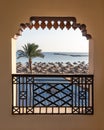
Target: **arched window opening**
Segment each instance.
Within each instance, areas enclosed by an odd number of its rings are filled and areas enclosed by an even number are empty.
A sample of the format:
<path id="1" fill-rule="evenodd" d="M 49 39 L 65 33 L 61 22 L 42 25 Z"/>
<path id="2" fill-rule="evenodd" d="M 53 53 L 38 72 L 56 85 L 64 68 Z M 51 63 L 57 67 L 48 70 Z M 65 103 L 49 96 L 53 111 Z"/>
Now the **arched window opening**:
<path id="1" fill-rule="evenodd" d="M 91 35 L 87 34 L 86 28 L 86 24 L 80 24 L 76 23 L 76 19 L 73 17 L 31 17 L 30 19 L 30 23 L 23 24 L 20 24 L 20 28 L 18 33 L 15 36 L 15 40 L 17 37 L 16 43 L 16 48 L 15 46 L 16 51 L 23 48 L 22 47 L 23 45 L 29 43 L 33 43 L 38 44 L 39 48 L 44 52 L 48 52 L 49 53 L 44 53 L 44 58 L 33 58 L 32 72 L 33 74 L 40 73 L 45 74 L 56 73 L 63 74 L 67 73 L 72 74 L 88 74 L 93 72 L 92 63 L 91 61 L 93 56 L 92 55 L 92 50 L 90 53 L 90 47 L 89 42 L 91 38 Z M 29 69 L 28 58 L 21 58 L 16 60 L 17 62 L 15 67 L 13 63 L 13 68 L 17 68 L 15 69 L 11 69 L 16 71 L 13 72 L 20 73 L 29 73 Z M 48 62 L 50 63 L 54 61 L 53 66 L 55 66 L 51 68 L 52 63 L 51 65 L 46 63 Z M 62 65 L 60 70 L 58 69 L 61 62 Z M 65 58 L 66 60 L 67 65 L 63 64 L 64 62 L 65 64 Z M 42 64 L 39 62 L 44 62 L 47 64 Z M 23 35 L 20 37 L 17 36 Z M 21 63 L 22 60 L 23 66 Z M 41 66 L 41 68 L 38 67 Z"/>
<path id="2" fill-rule="evenodd" d="M 93 82 L 93 41 L 91 35 L 87 33 L 86 25 L 78 23 L 77 22 L 75 17 L 30 17 L 30 23 L 21 23 L 20 28 L 18 32 L 12 39 L 12 89 L 13 87 L 12 112 L 14 114 L 75 114 L 92 115 L 93 113 Z M 23 58 L 26 57 L 27 59 Z"/>

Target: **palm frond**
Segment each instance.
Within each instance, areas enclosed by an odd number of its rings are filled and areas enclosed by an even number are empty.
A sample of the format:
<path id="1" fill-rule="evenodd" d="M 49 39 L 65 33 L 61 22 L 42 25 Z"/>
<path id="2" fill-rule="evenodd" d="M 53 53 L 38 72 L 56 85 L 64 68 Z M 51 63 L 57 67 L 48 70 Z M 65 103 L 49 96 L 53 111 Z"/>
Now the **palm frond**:
<path id="1" fill-rule="evenodd" d="M 43 56 L 41 49 L 37 49 L 39 48 L 39 46 L 33 43 L 32 44 L 29 43 L 25 44 L 23 47 L 22 45 L 22 50 L 18 50 L 17 53 L 17 59 L 22 58 L 20 57 L 24 57 L 28 58 L 29 62 L 30 73 L 31 71 L 32 73 L 31 63 L 32 65 L 32 58 L 39 57 L 44 58 L 44 54 Z"/>
<path id="2" fill-rule="evenodd" d="M 37 48 L 39 48 L 39 46 L 38 45 L 33 43 L 31 44 L 32 43 L 29 43 L 25 44 L 23 47 L 22 45 L 22 50 L 19 50 L 17 51 L 18 55 L 17 59 L 23 57 L 32 58 L 39 57 L 44 58 L 44 55 L 43 55 L 41 50 Z"/>
<path id="3" fill-rule="evenodd" d="M 22 50 L 18 50 L 17 53 L 17 59 L 22 58 L 20 57 L 24 57 L 28 58 L 28 55 Z"/>

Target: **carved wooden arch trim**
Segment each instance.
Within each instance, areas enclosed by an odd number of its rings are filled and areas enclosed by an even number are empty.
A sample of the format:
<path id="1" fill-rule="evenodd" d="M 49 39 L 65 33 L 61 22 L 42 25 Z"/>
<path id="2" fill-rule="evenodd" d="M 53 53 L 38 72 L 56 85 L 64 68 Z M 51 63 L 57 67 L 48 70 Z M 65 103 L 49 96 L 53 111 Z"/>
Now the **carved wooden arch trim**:
<path id="1" fill-rule="evenodd" d="M 31 28 L 35 27 L 33 28 L 38 29 L 40 26 L 43 30 L 44 29 L 47 27 L 49 29 L 53 28 L 52 27 L 56 29 L 59 27 L 62 29 L 64 29 L 66 27 L 68 30 L 72 27 L 74 30 L 78 28 L 81 30 L 82 34 L 82 36 L 85 36 L 88 40 L 92 38 L 92 37 L 91 35 L 87 33 L 86 25 L 84 24 L 77 23 L 77 21 L 75 17 L 44 17 L 32 16 L 31 18 L 30 16 L 30 20 L 29 23 L 22 23 L 21 22 L 20 27 L 18 31 L 15 36 L 17 37 L 21 35 L 23 30 L 28 27 L 29 29 L 33 29 Z"/>

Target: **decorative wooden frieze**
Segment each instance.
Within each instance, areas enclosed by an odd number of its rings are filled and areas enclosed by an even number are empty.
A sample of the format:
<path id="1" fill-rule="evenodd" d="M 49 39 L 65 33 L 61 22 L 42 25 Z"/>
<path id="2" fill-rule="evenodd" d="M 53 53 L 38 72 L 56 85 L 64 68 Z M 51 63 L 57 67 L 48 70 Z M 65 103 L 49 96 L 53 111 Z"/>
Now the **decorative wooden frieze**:
<path id="1" fill-rule="evenodd" d="M 82 36 L 85 36 L 88 40 L 92 38 L 93 37 L 89 34 L 87 34 L 87 32 L 86 25 L 84 24 L 77 23 L 77 21 L 75 17 L 43 17 L 33 16 L 31 17 L 30 18 L 30 22 L 28 23 L 21 23 L 20 26 L 18 33 L 16 35 L 17 37 L 20 36 L 20 30 L 22 30 L 22 31 L 27 28 L 32 29 L 34 27 L 36 29 L 38 29 L 40 26 L 43 30 L 44 29 L 47 27 L 49 29 L 53 28 L 52 27 L 56 29 L 57 31 L 57 28 L 61 28 L 62 29 L 67 28 L 68 30 L 72 27 L 74 30 L 78 28 L 81 30 L 82 34 Z"/>

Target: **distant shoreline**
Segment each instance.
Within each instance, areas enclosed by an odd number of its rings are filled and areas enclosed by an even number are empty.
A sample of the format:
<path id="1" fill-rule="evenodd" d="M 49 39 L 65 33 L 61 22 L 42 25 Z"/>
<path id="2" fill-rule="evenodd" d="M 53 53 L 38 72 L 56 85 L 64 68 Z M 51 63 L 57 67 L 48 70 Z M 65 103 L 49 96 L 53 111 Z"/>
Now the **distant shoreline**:
<path id="1" fill-rule="evenodd" d="M 71 55 L 69 56 L 76 57 L 86 57 L 84 56 L 88 57 L 88 55 Z"/>
<path id="2" fill-rule="evenodd" d="M 73 54 L 61 53 L 52 53 L 55 55 L 62 55 L 66 56 L 79 57 L 84 57 L 89 55 L 87 54 Z"/>

